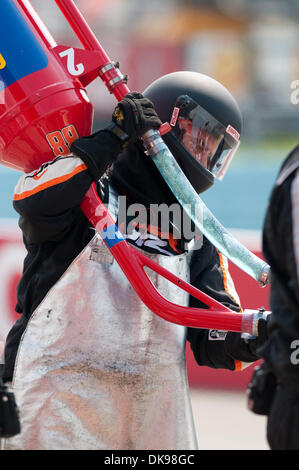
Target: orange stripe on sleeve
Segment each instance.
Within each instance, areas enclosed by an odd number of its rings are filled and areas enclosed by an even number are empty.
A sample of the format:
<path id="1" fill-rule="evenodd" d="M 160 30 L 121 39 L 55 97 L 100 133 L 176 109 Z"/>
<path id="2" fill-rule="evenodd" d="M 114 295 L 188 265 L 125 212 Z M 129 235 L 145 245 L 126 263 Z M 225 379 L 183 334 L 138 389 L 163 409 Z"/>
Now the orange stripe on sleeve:
<path id="1" fill-rule="evenodd" d="M 15 194 L 14 197 L 14 201 L 22 200 L 50 187 L 51 187 L 64 182 L 71 178 L 75 175 L 87 169 L 87 166 L 84 164 L 82 164 L 77 167 L 71 172 L 67 174 L 60 177 L 53 178 L 53 179 L 44 183 L 43 183 L 31 190 L 25 191 L 19 194 Z"/>
<path id="2" fill-rule="evenodd" d="M 224 287 L 225 290 L 233 299 L 240 307 L 242 312 L 243 310 L 240 304 L 240 302 L 236 297 L 229 287 L 229 285 L 227 275 L 229 275 L 228 273 L 224 262 L 222 253 L 217 250 L 217 251 L 219 258 L 221 270 L 222 270 Z M 236 295 L 238 295 L 237 292 Z"/>
<path id="3" fill-rule="evenodd" d="M 225 291 L 231 295 L 230 291 L 229 293 L 227 278 L 227 275 L 223 260 L 222 254 L 217 250 L 218 256 L 219 256 L 220 266 L 222 271 L 223 277 L 224 287 Z"/>

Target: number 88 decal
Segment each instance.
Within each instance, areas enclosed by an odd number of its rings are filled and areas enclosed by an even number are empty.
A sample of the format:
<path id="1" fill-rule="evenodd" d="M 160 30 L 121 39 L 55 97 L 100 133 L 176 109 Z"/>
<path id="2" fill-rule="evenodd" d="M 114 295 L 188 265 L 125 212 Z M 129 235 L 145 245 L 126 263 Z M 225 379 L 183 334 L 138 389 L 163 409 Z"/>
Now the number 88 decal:
<path id="1" fill-rule="evenodd" d="M 70 147 L 73 141 L 75 141 L 79 136 L 74 125 L 69 125 L 64 128 L 60 130 L 49 133 L 46 136 L 46 138 L 55 156 L 55 157 L 62 156 L 70 154 Z"/>

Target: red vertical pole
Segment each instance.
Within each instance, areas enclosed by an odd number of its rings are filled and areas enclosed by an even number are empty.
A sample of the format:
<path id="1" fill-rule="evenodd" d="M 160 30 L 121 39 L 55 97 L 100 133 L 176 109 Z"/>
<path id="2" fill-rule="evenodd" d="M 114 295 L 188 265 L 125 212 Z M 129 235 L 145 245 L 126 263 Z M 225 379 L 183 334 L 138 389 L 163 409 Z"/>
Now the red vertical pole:
<path id="1" fill-rule="evenodd" d="M 119 101 L 130 91 L 126 84 L 126 79 L 120 72 L 113 62 L 110 59 L 102 47 L 81 13 L 72 0 L 54 0 L 85 49 L 99 52 L 102 57 L 102 65 L 99 74 L 106 85 L 110 92 L 114 94 L 115 98 Z"/>

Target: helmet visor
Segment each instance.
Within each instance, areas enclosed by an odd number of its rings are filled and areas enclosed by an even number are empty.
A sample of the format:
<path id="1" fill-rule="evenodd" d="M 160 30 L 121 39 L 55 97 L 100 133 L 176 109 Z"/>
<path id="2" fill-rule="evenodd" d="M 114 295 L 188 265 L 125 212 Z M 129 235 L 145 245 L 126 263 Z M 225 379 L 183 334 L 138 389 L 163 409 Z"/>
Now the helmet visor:
<path id="1" fill-rule="evenodd" d="M 176 133 L 181 143 L 190 154 L 216 177 L 220 180 L 222 180 L 240 144 L 239 137 L 239 133 L 230 125 L 226 127 L 187 95 L 183 95 L 178 98 L 170 124 L 176 126 Z"/>

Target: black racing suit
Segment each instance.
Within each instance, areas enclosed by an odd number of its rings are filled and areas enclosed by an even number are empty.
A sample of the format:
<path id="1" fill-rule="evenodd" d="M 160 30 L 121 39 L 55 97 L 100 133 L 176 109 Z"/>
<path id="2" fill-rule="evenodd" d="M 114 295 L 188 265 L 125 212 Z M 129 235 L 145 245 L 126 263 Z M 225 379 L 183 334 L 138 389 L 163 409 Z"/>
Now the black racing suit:
<path id="1" fill-rule="evenodd" d="M 39 170 L 22 176 L 15 189 L 14 208 L 20 214 L 19 225 L 22 230 L 24 243 L 27 250 L 22 277 L 18 285 L 16 311 L 22 315 L 12 328 L 8 335 L 5 348 L 5 364 L 3 376 L 5 381 L 11 381 L 16 355 L 19 343 L 29 318 L 49 290 L 58 280 L 74 259 L 90 241 L 94 234 L 94 229 L 81 211 L 80 203 L 93 181 L 97 182 L 98 191 L 104 203 L 109 203 L 107 185 L 112 184 L 108 176 L 101 178 L 106 168 L 121 151 L 121 145 L 116 137 L 105 131 L 100 131 L 102 153 L 91 160 L 89 155 L 81 159 L 75 156 L 60 157 L 42 166 Z M 253 340 L 248 342 L 242 339 L 239 334 L 189 328 L 187 337 L 198 365 L 235 370 L 241 370 L 241 363 L 250 363 L 260 358 L 256 353 L 257 341 Z M 225 258 L 204 238 L 201 248 L 193 252 L 191 263 L 191 283 L 198 288 L 220 302 L 237 312 L 241 310 L 238 299 L 225 264 Z M 167 237 L 167 242 L 159 237 L 159 227 L 148 227 L 150 243 L 137 244 L 137 239 L 127 239 L 130 243 L 135 244 L 146 251 L 174 256 L 186 251 L 184 240 Z M 190 305 L 200 307 L 205 306 L 191 296 Z M 126 192 L 129 203 L 139 202 Z"/>
<path id="2" fill-rule="evenodd" d="M 264 224 L 263 243 L 263 249 L 265 257 L 271 268 L 271 280 L 270 303 L 272 314 L 268 329 L 269 339 L 260 351 L 267 365 L 276 377 L 278 387 L 270 411 L 268 421 L 268 440 L 271 448 L 276 450 L 293 449 L 299 450 L 299 170 L 299 146 L 292 151 L 283 164 L 273 189 Z"/>

